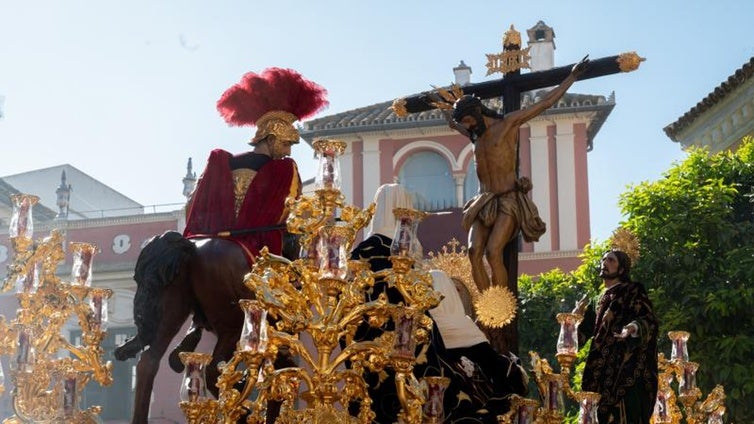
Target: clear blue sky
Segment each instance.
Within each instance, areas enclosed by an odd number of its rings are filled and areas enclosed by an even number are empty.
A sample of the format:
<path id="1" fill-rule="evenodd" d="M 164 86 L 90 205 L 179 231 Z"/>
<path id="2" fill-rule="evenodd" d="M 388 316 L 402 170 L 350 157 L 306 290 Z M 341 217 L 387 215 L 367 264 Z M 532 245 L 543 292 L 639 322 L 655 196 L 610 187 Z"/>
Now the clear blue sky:
<path id="1" fill-rule="evenodd" d="M 753 1 L 552 1 L 524 2 L 492 1 L 288 1 L 137 1 L 36 1 L 0 0 L 0 96 L 5 96 L 5 118 L 0 120 L 1 176 L 69 163 L 144 205 L 183 202 L 181 181 L 188 157 L 194 158 L 195 171 L 200 172 L 211 148 L 244 151 L 252 129 L 228 128 L 214 108 L 219 95 L 245 73 L 273 66 L 293 68 L 327 88 L 331 105 L 321 116 L 392 99 L 452 82 L 452 68 L 462 60 L 473 69 L 472 82 L 485 81 L 485 54 L 500 51 L 502 34 L 512 23 L 522 32 L 542 19 L 556 30 L 556 66 L 573 63 L 588 53 L 594 59 L 634 50 L 647 59 L 637 72 L 575 83 L 571 92 L 608 95 L 615 90 L 617 105 L 598 135 L 589 159 L 592 238 L 605 240 L 621 219 L 616 200 L 629 184 L 656 179 L 685 153 L 661 129 L 676 120 L 754 55 Z M 304 179 L 314 176 L 312 149 L 302 144 L 293 149 Z"/>

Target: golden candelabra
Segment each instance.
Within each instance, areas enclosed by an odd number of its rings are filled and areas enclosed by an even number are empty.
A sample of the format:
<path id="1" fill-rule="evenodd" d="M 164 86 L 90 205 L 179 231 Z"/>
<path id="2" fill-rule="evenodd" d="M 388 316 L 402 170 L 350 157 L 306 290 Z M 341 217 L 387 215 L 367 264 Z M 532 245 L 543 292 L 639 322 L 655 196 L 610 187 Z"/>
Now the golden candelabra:
<path id="1" fill-rule="evenodd" d="M 600 397 L 599 393 L 573 390 L 570 384 L 571 370 L 577 358 L 578 346 L 578 326 L 583 319 L 583 315 L 572 313 L 561 313 L 556 316 L 560 329 L 556 347 L 557 351 L 556 357 L 560 367 L 560 373 L 555 373 L 546 359 L 542 359 L 537 352 L 530 352 L 534 375 L 540 398 L 539 400 L 524 398 L 516 395 L 512 395 L 510 412 L 498 417 L 499 422 L 503 424 L 560 424 L 564 421 L 565 407 L 564 399 L 565 395 L 579 404 L 579 410 L 578 423 L 583 424 L 598 424 L 597 413 Z"/>
<path id="2" fill-rule="evenodd" d="M 0 316 L 0 354 L 10 356 L 10 377 L 13 387 L 11 393 L 14 415 L 2 423 L 98 423 L 99 405 L 80 411 L 79 400 L 82 390 L 92 378 L 105 387 L 112 383 L 111 362 L 103 363 L 101 343 L 104 336 L 107 317 L 107 300 L 113 293 L 108 289 L 91 287 L 92 260 L 97 248 L 89 243 L 70 243 L 73 259 L 71 282 L 63 282 L 54 272 L 65 257 L 62 232 L 54 230 L 43 240 L 33 241 L 32 207 L 39 201 L 37 196 L 20 194 L 12 196 L 13 210 L 9 235 L 15 255 L 2 288 L 4 292 L 16 288 L 19 305 L 16 317 L 9 322 Z M 72 316 L 76 316 L 82 332 L 81 345 L 72 344 L 61 333 L 65 324 Z"/>
<path id="3" fill-rule="evenodd" d="M 374 204 L 364 210 L 345 204 L 340 189 L 340 176 L 337 158 L 345 149 L 344 141 L 320 140 L 313 144 L 319 160 L 314 196 L 288 200 L 288 231 L 300 235 L 301 251 L 300 258 L 292 261 L 262 251 L 244 282 L 255 295 L 255 300 L 242 300 L 240 304 L 245 314 L 244 326 L 234 356 L 223 365 L 217 385 L 220 393 L 217 401 L 208 398 L 203 390 L 203 372 L 198 370 L 208 361 L 204 355 L 185 359 L 196 372 L 194 377 L 186 374 L 182 388 L 182 406 L 190 423 L 220 422 L 235 423 L 244 416 L 247 423 L 265 423 L 271 402 L 279 406 L 276 423 L 371 423 L 375 415 L 364 378 L 365 371 L 379 373 L 386 369 L 393 370 L 401 409 L 398 419 L 404 423 L 438 422 L 437 403 L 424 400 L 441 398 L 447 380 L 417 381 L 413 373 L 416 345 L 427 342 L 432 322 L 425 312 L 439 303 L 441 295 L 433 289 L 429 274 L 413 266 L 417 224 L 424 214 L 410 209 L 394 209 L 398 224 L 391 251 L 392 268 L 374 273 L 366 262 L 348 260 L 356 233 L 368 223 L 374 212 Z M 365 300 L 378 280 L 399 291 L 404 299 L 400 304 L 391 303 L 384 293 L 372 301 Z M 384 327 L 391 320 L 395 330 L 386 331 L 372 340 L 356 340 L 356 333 L 360 326 Z M 275 370 L 273 362 L 281 351 L 291 355 L 296 365 Z M 361 400 L 356 418 L 347 412 L 350 403 Z"/>
<path id="4" fill-rule="evenodd" d="M 699 367 L 698 363 L 689 361 L 687 344 L 690 334 L 684 331 L 670 331 L 667 336 L 671 339 L 671 357 L 668 361 L 663 354 L 658 354 L 658 360 L 660 372 L 657 401 L 653 415 L 654 424 L 667 423 L 677 424 L 684 422 L 688 424 L 722 424 L 726 409 L 724 404 L 725 396 L 723 386 L 717 385 L 702 402 L 702 392 L 696 385 L 696 373 Z M 672 389 L 674 379 L 677 381 L 678 396 Z M 680 401 L 681 407 L 677 406 Z"/>

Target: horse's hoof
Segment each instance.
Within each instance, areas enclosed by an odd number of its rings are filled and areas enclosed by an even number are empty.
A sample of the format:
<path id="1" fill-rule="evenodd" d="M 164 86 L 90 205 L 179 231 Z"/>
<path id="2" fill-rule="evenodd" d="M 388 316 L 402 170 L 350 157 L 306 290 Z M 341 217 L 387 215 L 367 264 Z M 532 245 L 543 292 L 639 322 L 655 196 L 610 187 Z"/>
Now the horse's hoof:
<path id="1" fill-rule="evenodd" d="M 144 348 L 143 344 L 139 340 L 138 336 L 135 336 L 126 341 L 124 344 L 118 347 L 114 351 L 114 356 L 116 360 L 123 361 L 133 358 Z"/>

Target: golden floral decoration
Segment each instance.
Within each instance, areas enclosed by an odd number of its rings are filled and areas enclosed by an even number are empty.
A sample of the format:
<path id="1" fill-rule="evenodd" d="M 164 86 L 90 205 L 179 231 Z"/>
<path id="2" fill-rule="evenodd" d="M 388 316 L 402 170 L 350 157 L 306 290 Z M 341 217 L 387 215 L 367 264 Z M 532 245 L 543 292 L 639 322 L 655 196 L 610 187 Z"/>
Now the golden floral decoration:
<path id="1" fill-rule="evenodd" d="M 637 70 L 639 67 L 640 63 L 646 60 L 646 58 L 640 57 L 637 53 L 632 51 L 633 52 L 627 52 L 619 55 L 617 59 L 618 64 L 619 68 L 622 72 L 629 72 Z"/>
<path id="2" fill-rule="evenodd" d="M 480 293 L 476 285 L 473 280 L 470 261 L 469 262 L 466 246 L 459 247 L 460 243 L 456 238 L 452 238 L 439 252 L 428 252 L 429 258 L 426 263 L 430 268 L 439 269 L 443 271 L 453 279 L 461 281 L 468 291 L 474 301 L 480 298 Z"/>
<path id="3" fill-rule="evenodd" d="M 510 323 L 516 317 L 517 304 L 516 299 L 512 292 L 506 287 L 498 286 L 493 286 L 483 292 L 479 298 L 474 303 L 478 321 L 483 325 L 490 328 L 500 328 Z"/>

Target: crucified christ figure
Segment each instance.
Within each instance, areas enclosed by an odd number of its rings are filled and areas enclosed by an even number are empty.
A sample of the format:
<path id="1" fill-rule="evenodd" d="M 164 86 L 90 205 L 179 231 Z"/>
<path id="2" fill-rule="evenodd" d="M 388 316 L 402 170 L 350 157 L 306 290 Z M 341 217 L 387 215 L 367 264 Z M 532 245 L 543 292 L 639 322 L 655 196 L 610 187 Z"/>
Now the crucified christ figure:
<path id="1" fill-rule="evenodd" d="M 520 229 L 526 241 L 536 241 L 546 230 L 545 223 L 539 218 L 537 208 L 526 194 L 532 187 L 529 178 L 517 178 L 517 147 L 519 130 L 521 126 L 556 103 L 568 89 L 588 68 L 590 61 L 586 57 L 573 67 L 569 75 L 540 101 L 524 109 L 517 110 L 501 115 L 483 105 L 480 98 L 470 95 L 464 95 L 455 102 L 452 114 L 453 126 L 474 143 L 474 153 L 481 192 L 465 205 L 463 213 L 463 226 L 468 232 L 468 249 L 473 278 L 480 291 L 484 291 L 492 285 L 509 286 L 509 278 L 503 259 L 503 249 L 517 234 Z M 485 256 L 492 270 L 492 277 L 488 276 L 483 263 Z"/>

